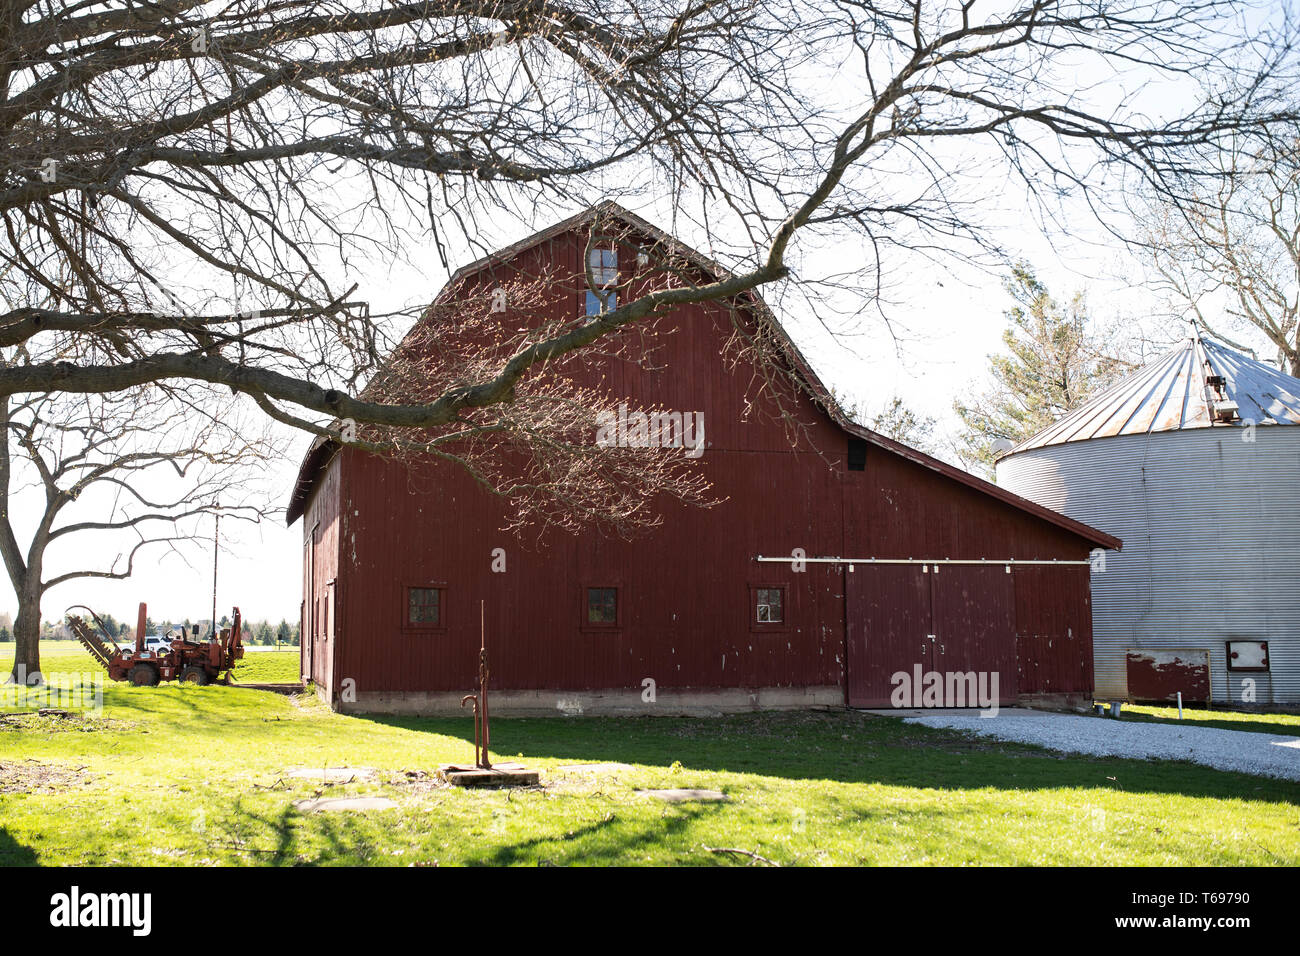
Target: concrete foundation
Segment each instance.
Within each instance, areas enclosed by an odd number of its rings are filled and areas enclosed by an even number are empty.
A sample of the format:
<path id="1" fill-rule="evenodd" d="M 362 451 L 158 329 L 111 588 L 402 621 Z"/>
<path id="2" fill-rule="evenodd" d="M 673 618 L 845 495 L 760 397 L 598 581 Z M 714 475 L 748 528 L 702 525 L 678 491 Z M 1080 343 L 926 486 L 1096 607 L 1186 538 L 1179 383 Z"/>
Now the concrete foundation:
<path id="1" fill-rule="evenodd" d="M 844 707 L 844 689 L 833 686 L 787 688 L 659 689 L 653 702 L 643 700 L 641 688 L 574 691 L 543 690 L 491 692 L 488 700 L 492 717 L 591 716 L 706 716 L 767 710 L 816 709 Z M 346 713 L 397 714 L 427 716 L 469 716 L 470 711 L 459 706 L 465 691 L 451 692 L 358 692 L 355 701 L 334 700 L 334 709 Z"/>
<path id="2" fill-rule="evenodd" d="M 1043 693 L 1041 694 L 1022 694 L 1018 696 L 1017 706 L 1026 708 L 1075 713 L 1085 713 L 1090 710 L 1094 697 L 1090 694 L 1058 693 Z"/>

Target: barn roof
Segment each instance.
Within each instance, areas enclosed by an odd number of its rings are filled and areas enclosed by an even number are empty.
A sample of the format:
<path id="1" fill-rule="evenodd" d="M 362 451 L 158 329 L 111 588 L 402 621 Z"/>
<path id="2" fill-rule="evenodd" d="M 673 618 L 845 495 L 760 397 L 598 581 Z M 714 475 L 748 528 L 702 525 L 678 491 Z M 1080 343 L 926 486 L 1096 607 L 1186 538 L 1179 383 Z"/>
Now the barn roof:
<path id="1" fill-rule="evenodd" d="M 1210 428 L 1243 427 L 1252 424 L 1300 425 L 1300 380 L 1211 339 L 1199 331 L 1174 348 L 1017 446 L 1010 454 L 1041 447 L 1098 438 Z"/>
<path id="2" fill-rule="evenodd" d="M 834 398 L 762 298 L 755 292 L 750 292 L 750 303 L 760 319 L 769 325 L 787 357 L 805 385 L 812 399 L 843 431 L 1059 527 L 1103 548 L 1118 550 L 1123 543 L 1118 538 L 1017 495 L 1001 487 L 852 421 Z M 499 264 L 543 242 L 594 221 L 616 219 L 635 232 L 640 233 L 672 249 L 710 275 L 725 277 L 729 271 L 708 257 L 612 201 L 602 202 L 457 270 L 439 294 L 439 299 L 455 288 L 462 279 L 490 265 Z M 305 455 L 287 507 L 286 524 L 291 524 L 302 515 L 315 482 L 339 447 L 337 442 L 317 437 Z"/>

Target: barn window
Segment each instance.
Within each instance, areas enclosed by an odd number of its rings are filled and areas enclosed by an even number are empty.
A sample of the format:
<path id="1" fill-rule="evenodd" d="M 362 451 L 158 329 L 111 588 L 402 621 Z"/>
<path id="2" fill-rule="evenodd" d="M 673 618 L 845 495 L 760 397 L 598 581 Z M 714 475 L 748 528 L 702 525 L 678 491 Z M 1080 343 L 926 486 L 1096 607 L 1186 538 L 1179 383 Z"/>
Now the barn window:
<path id="1" fill-rule="evenodd" d="M 863 439 L 851 436 L 848 440 L 847 455 L 847 464 L 848 470 L 859 471 L 864 471 L 867 454 L 867 442 Z"/>
<path id="2" fill-rule="evenodd" d="M 614 587 L 588 587 L 586 591 L 586 624 L 594 626 L 618 626 L 618 589 Z"/>
<path id="3" fill-rule="evenodd" d="M 761 624 L 779 624 L 784 623 L 784 598 L 783 589 L 778 587 L 761 587 L 756 589 L 755 622 Z"/>
<path id="4" fill-rule="evenodd" d="M 408 587 L 407 592 L 407 611 L 406 624 L 411 627 L 442 627 L 444 611 L 443 589 L 432 587 Z"/>
<path id="5" fill-rule="evenodd" d="M 600 294 L 588 287 L 585 294 L 585 315 L 596 316 L 606 311 L 611 311 L 617 307 L 617 293 L 614 288 L 618 280 L 618 265 L 617 248 L 591 249 L 588 253 L 588 266 L 596 288 L 600 290 Z"/>

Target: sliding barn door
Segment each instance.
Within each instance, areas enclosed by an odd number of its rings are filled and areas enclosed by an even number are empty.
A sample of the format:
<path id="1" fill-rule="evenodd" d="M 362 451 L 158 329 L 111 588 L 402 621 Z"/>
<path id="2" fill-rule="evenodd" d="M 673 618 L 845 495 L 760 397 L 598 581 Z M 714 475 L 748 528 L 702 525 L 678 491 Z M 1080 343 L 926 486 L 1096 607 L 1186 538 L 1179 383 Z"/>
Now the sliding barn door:
<path id="1" fill-rule="evenodd" d="M 1013 579 L 1003 565 L 938 565 L 883 565 L 859 565 L 846 575 L 846 618 L 848 641 L 848 702 L 851 707 L 889 708 L 896 685 L 894 675 L 903 672 L 914 685 L 917 666 L 923 675 L 934 671 L 943 676 L 945 691 L 949 686 L 948 676 L 974 675 L 975 687 L 991 693 L 995 673 L 999 703 L 1014 703 L 1017 691 L 1017 671 Z M 978 699 L 947 698 L 941 706 L 977 706 Z"/>

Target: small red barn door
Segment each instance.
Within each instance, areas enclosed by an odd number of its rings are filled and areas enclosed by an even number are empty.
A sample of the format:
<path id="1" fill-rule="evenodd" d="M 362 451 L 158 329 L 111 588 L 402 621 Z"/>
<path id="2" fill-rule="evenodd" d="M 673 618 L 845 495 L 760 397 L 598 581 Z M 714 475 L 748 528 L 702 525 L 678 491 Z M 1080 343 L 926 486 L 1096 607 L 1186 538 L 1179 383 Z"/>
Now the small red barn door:
<path id="1" fill-rule="evenodd" d="M 910 689 L 918 666 L 923 674 L 932 671 L 947 674 L 974 674 L 980 690 L 992 691 L 992 673 L 997 673 L 999 703 L 1014 702 L 1016 695 L 1016 650 L 1012 578 L 1002 565 L 940 565 L 936 574 L 933 565 L 859 565 L 846 576 L 846 610 L 848 641 L 848 704 L 854 707 L 884 708 L 892 706 L 891 698 L 898 684 L 891 678 L 900 672 L 908 676 Z M 919 707 L 921 688 L 915 688 Z"/>
<path id="2" fill-rule="evenodd" d="M 301 660 L 301 674 L 304 680 L 313 678 L 313 662 L 312 653 L 313 647 L 315 599 L 314 592 L 314 566 L 315 532 L 314 528 L 311 537 L 304 545 L 304 557 L 303 608 L 300 621 L 300 633 L 299 637 Z"/>
<path id="3" fill-rule="evenodd" d="M 320 642 L 318 649 L 322 683 L 326 690 L 326 698 L 332 704 L 334 700 L 333 666 L 334 662 L 335 615 L 335 581 L 331 580 L 326 583 L 326 592 L 322 610 L 323 616 Z"/>
<path id="4" fill-rule="evenodd" d="M 888 708 L 894 685 L 890 677 L 899 670 L 910 674 L 917 663 L 929 670 L 931 605 L 930 582 L 921 565 L 857 565 L 852 573 L 846 570 L 846 614 L 848 649 L 847 674 L 849 707 Z"/>
<path id="5" fill-rule="evenodd" d="M 932 669 L 941 673 L 976 674 L 979 691 L 991 698 L 996 673 L 998 703 L 1015 703 L 1017 690 L 1017 664 L 1013 578 L 1004 565 L 938 565 L 938 573 L 930 573 L 933 611 L 932 628 L 935 639 Z"/>

